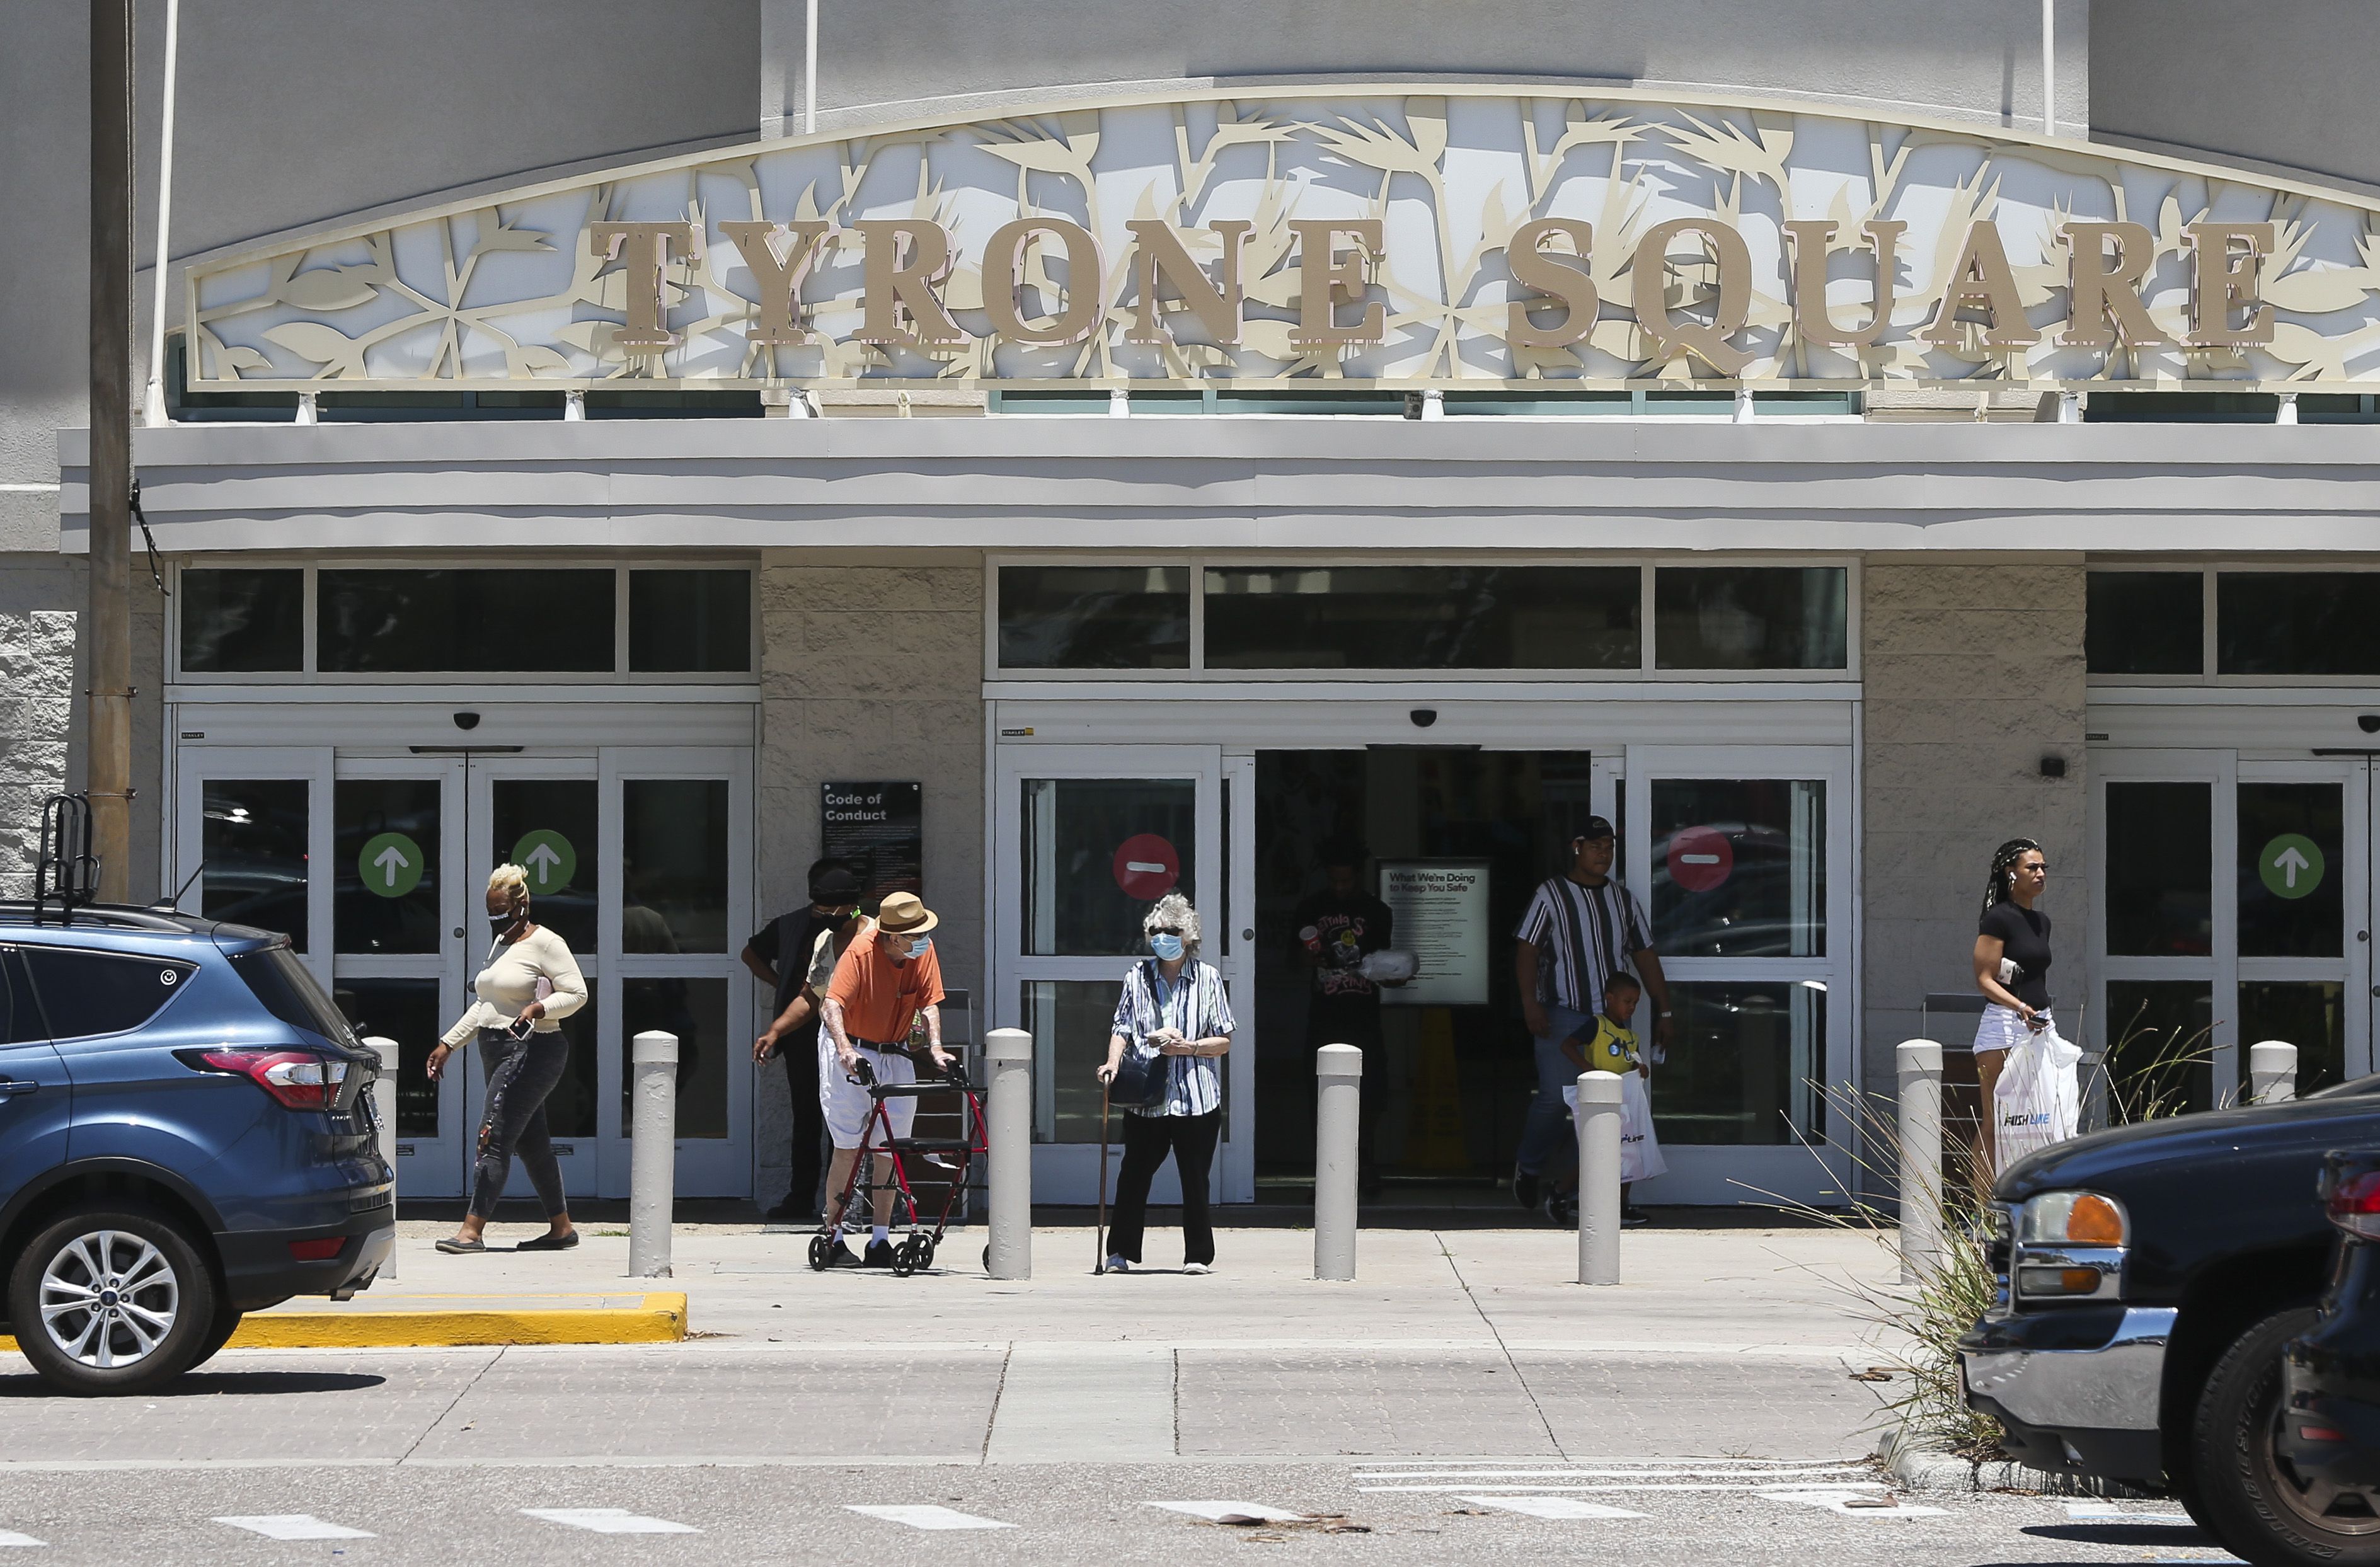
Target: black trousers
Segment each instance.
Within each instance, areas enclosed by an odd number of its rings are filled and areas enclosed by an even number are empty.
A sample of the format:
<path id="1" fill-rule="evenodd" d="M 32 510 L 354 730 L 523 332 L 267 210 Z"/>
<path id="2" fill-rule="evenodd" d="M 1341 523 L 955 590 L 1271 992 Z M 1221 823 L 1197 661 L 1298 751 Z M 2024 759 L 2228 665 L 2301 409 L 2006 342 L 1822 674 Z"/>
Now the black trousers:
<path id="1" fill-rule="evenodd" d="M 551 1145 L 544 1103 L 568 1067 L 571 1046 L 560 1032 L 533 1032 L 527 1040 L 515 1040 L 501 1029 L 481 1029 L 478 1037 L 486 1086 L 486 1110 L 479 1134 L 473 1189 L 468 1211 L 483 1221 L 492 1218 L 503 1195 L 516 1153 L 529 1177 L 549 1221 L 566 1212 L 562 1175 Z"/>
<path id="2" fill-rule="evenodd" d="M 806 1218 L 814 1216 L 819 1207 L 819 1188 L 824 1163 L 825 1120 L 820 1097 L 819 1035 L 813 1026 L 780 1040 L 777 1053 L 783 1062 L 792 1100 L 791 1170 L 787 1204 Z"/>
<path id="3" fill-rule="evenodd" d="M 1218 1146 L 1222 1117 L 1220 1109 L 1200 1116 L 1122 1115 L 1123 1150 L 1107 1251 L 1136 1265 L 1141 1261 L 1148 1197 L 1151 1183 L 1170 1153 L 1173 1157 L 1182 1190 L 1184 1264 L 1212 1264 L 1215 1251 L 1208 1197 L 1208 1182 L 1213 1158 Z"/>

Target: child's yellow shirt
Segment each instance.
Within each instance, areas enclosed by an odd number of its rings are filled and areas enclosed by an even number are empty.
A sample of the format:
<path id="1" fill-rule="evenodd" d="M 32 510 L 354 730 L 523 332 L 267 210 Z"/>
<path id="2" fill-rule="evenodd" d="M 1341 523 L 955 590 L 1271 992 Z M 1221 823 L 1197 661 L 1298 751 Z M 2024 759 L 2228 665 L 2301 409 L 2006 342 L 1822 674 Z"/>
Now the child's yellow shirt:
<path id="1" fill-rule="evenodd" d="M 1585 1049 L 1587 1070 L 1602 1070 L 1623 1075 L 1634 1070 L 1637 1063 L 1637 1037 L 1633 1030 L 1621 1027 L 1607 1016 L 1597 1015 L 1596 1034 Z"/>

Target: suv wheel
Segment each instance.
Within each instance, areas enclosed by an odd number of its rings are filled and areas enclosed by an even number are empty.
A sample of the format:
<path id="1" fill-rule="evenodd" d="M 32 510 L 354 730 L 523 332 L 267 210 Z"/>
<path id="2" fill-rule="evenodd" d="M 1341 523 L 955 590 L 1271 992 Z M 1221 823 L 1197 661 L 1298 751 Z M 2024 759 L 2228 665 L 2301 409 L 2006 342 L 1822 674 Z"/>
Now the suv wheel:
<path id="1" fill-rule="evenodd" d="M 52 1385 L 78 1394 L 122 1394 L 148 1391 L 193 1365 L 217 1321 L 217 1291 L 204 1255 L 180 1226 L 150 1209 L 125 1208 L 67 1214 L 41 1230 L 19 1256 L 8 1282 L 9 1318 L 17 1326 L 19 1350 Z"/>
<path id="2" fill-rule="evenodd" d="M 2267 1316 L 2239 1337 L 2214 1367 L 2198 1406 L 2191 1443 L 2194 1496 L 2221 1543 L 2259 1567 L 2308 1567 L 2316 1562 L 2343 1567 L 2380 1567 L 2380 1522 L 2347 1500 L 2305 1486 L 2276 1450 L 2281 1399 L 2282 1346 L 2309 1327 L 2316 1315 L 2311 1307 L 2295 1307 Z"/>

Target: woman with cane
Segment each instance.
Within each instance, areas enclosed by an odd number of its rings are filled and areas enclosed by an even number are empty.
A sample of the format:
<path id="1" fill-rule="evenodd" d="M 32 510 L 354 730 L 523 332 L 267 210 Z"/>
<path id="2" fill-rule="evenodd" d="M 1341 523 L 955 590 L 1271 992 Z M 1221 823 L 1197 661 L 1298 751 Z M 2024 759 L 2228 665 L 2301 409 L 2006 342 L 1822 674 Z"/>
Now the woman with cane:
<path id="1" fill-rule="evenodd" d="M 1106 1110 L 1128 1051 L 1149 1061 L 1148 1089 L 1142 1102 L 1124 1101 L 1123 1160 L 1117 1183 L 1114 1226 L 1107 1240 L 1103 1271 L 1124 1272 L 1140 1263 L 1147 1201 L 1151 1181 L 1170 1153 L 1174 1160 L 1182 1192 L 1184 1273 L 1208 1274 L 1215 1256 L 1207 1187 L 1221 1124 L 1221 1075 L 1215 1061 L 1229 1051 L 1234 1023 L 1222 978 L 1214 967 L 1196 960 L 1200 936 L 1199 919 L 1187 899 L 1171 893 L 1152 905 L 1143 923 L 1151 955 L 1127 974 L 1113 1021 L 1108 1056 L 1096 1074 L 1103 1088 L 1102 1156 L 1104 1163 Z"/>

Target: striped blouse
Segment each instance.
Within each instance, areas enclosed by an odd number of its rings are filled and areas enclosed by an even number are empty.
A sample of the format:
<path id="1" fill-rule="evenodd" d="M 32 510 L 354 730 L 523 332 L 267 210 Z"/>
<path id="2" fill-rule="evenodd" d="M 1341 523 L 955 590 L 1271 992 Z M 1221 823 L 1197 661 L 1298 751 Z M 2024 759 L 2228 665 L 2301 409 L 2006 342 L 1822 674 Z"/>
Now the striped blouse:
<path id="1" fill-rule="evenodd" d="M 1177 980 L 1168 985 L 1155 959 L 1141 961 L 1126 974 L 1111 1031 L 1137 1045 L 1162 1027 L 1171 1026 L 1188 1040 L 1232 1035 L 1235 1026 L 1224 983 L 1216 968 L 1195 960 L 1186 963 Z M 1221 1107 L 1221 1076 L 1216 1056 L 1160 1056 L 1160 1061 L 1169 1071 L 1168 1094 L 1162 1106 L 1130 1110 L 1135 1114 L 1191 1116 L 1213 1112 Z"/>

